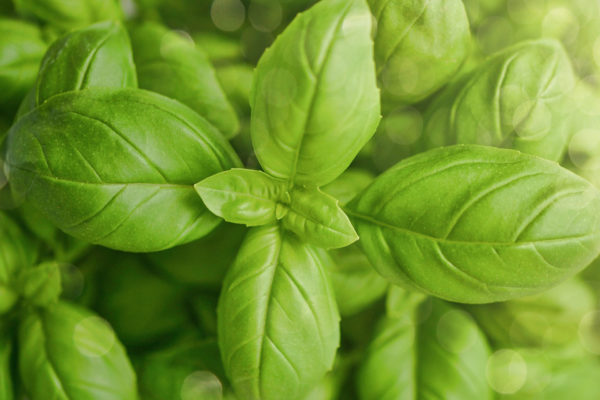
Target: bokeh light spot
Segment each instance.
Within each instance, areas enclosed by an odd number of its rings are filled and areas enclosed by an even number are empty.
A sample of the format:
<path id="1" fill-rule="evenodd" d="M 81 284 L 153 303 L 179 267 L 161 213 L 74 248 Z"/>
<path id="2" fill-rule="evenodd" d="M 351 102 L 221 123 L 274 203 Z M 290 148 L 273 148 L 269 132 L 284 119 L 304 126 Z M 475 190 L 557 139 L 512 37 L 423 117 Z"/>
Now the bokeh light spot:
<path id="1" fill-rule="evenodd" d="M 489 384 L 494 391 L 503 394 L 513 394 L 523 387 L 526 381 L 527 375 L 527 365 L 524 359 L 518 352 L 513 350 L 504 349 L 495 352 L 489 358 L 486 367 L 486 377 Z"/>

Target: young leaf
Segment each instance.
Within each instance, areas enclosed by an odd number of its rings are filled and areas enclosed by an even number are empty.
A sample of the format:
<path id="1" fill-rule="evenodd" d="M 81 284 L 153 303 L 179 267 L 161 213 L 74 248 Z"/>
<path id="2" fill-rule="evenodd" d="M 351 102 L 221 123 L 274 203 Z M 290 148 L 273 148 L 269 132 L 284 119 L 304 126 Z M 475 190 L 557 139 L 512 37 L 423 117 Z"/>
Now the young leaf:
<path id="1" fill-rule="evenodd" d="M 282 219 L 282 226 L 298 235 L 303 241 L 326 249 L 344 247 L 356 241 L 358 237 L 348 217 L 340 207 L 337 200 L 317 189 L 312 189 L 301 187 L 295 187 L 290 194 L 291 200 L 286 213 Z"/>
<path id="2" fill-rule="evenodd" d="M 30 312 L 24 316 L 19 328 L 19 368 L 24 387 L 31 400 L 60 399 L 97 400 L 137 400 L 135 375 L 124 349 L 106 322 L 88 311 L 67 303 L 59 303 L 49 308 Z"/>
<path id="3" fill-rule="evenodd" d="M 575 85 L 575 78 L 568 55 L 560 43 L 549 38 L 521 43 L 495 54 L 466 77 L 449 86 L 426 110 L 424 133 L 416 147 L 420 150 L 452 144 L 477 144 L 511 148 L 552 160 L 558 161 L 563 155 L 571 135 L 568 95 Z"/>
<path id="4" fill-rule="evenodd" d="M 232 169 L 209 177 L 198 183 L 194 187 L 209 210 L 228 222 L 253 226 L 259 226 L 274 223 L 282 217 L 276 214 L 285 207 L 279 202 L 285 201 L 289 204 L 289 195 L 287 195 L 287 185 L 285 181 L 277 180 L 260 171 L 245 169 Z"/>
<path id="5" fill-rule="evenodd" d="M 80 90 L 92 87 L 120 88 L 137 86 L 137 78 L 129 41 L 127 33 L 121 24 L 116 22 L 107 21 L 98 23 L 76 31 L 71 32 L 52 44 L 43 58 L 35 87 L 35 104 L 39 105 L 54 95 L 73 90 Z"/>
<path id="6" fill-rule="evenodd" d="M 251 127 L 252 142 L 258 159 L 264 170 L 273 176 L 297 183 L 321 186 L 333 180 L 347 168 L 358 152 L 374 133 L 379 120 L 379 95 L 376 84 L 372 42 L 370 38 L 371 16 L 365 0 L 324 0 L 297 16 L 260 59 L 256 70 L 251 99 L 252 112 Z"/>
<path id="7" fill-rule="evenodd" d="M 332 366 L 339 341 L 339 317 L 333 293 L 326 276 L 325 268 L 330 261 L 326 255 L 299 241 L 291 235 L 281 232 L 278 226 L 255 228 L 249 232 L 234 264 L 227 275 L 221 294 L 218 310 L 218 330 L 220 347 L 225 370 L 236 392 L 243 398 L 249 400 L 264 400 L 297 399 L 321 379 Z"/>
<path id="8" fill-rule="evenodd" d="M 208 176 L 241 164 L 231 147 L 211 125 L 186 106 L 157 94 L 137 89 L 104 90 L 91 88 L 84 91 L 70 92 L 55 96 L 17 122 L 9 132 L 7 161 L 10 182 L 14 191 L 23 194 L 56 225 L 67 233 L 89 242 L 127 251 L 156 251 L 187 242 L 205 235 L 220 221 L 206 209 L 194 190 L 193 184 Z"/>
<path id="9" fill-rule="evenodd" d="M 383 174 L 347 207 L 361 238 L 361 244 L 373 266 L 394 283 L 407 285 L 448 300 L 469 303 L 483 303 L 505 300 L 545 290 L 559 283 L 588 265 L 600 252 L 600 193 L 591 184 L 552 162 L 510 150 L 489 147 L 460 145 L 433 150 L 405 160 Z"/>
<path id="10" fill-rule="evenodd" d="M 465 9 L 461 0 L 367 0 L 377 21 L 377 28 L 375 36 L 375 55 L 378 77 L 381 83 L 384 98 L 402 103 L 413 103 L 423 99 L 437 90 L 454 76 L 467 56 L 470 45 L 470 30 Z"/>
<path id="11" fill-rule="evenodd" d="M 187 105 L 209 121 L 227 137 L 235 135 L 239 129 L 239 123 L 235 112 L 229 103 L 218 81 L 211 63 L 201 49 L 179 34 L 155 23 L 147 23 L 130 29 L 140 88 L 147 89 L 178 100 Z"/>
<path id="12" fill-rule="evenodd" d="M 466 313 L 438 300 L 432 300 L 433 304 L 426 306 L 425 304 L 408 309 L 405 314 L 397 318 L 384 317 L 379 324 L 375 336 L 368 349 L 357 378 L 359 400 L 399 400 L 439 398 L 450 399 L 472 399 L 491 400 L 493 397 L 484 375 L 489 354 L 489 349 L 482 333 Z"/>

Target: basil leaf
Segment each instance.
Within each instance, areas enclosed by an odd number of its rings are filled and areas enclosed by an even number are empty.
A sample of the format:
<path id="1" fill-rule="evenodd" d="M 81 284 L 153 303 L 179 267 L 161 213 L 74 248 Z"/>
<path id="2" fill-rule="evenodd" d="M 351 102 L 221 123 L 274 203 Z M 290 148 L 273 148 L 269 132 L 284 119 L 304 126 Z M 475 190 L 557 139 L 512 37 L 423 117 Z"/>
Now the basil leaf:
<path id="1" fill-rule="evenodd" d="M 2 90 L 0 94 L 0 110 L 11 118 L 19 103 L 33 84 L 39 67 L 39 63 L 47 47 L 42 38 L 41 31 L 34 25 L 21 21 L 0 17 L 0 86 Z M 4 138 L 4 132 L 0 132 L 0 138 Z"/>
<path id="2" fill-rule="evenodd" d="M 204 117 L 216 127 L 227 137 L 235 135 L 239 129 L 239 122 L 220 85 L 210 62 L 202 50 L 176 32 L 167 29 L 155 23 L 147 23 L 131 29 L 131 35 L 140 88 L 147 89 L 175 99 L 187 105 Z"/>
<path id="3" fill-rule="evenodd" d="M 377 21 L 377 28 L 375 36 L 375 55 L 378 77 L 381 83 L 383 97 L 398 103 L 414 103 L 427 97 L 453 78 L 468 54 L 470 45 L 470 32 L 468 19 L 462 1 L 458 0 L 431 0 L 427 1 L 417 0 L 401 1 L 367 0 Z"/>
<path id="4" fill-rule="evenodd" d="M 361 238 L 362 246 L 374 267 L 392 282 L 411 287 L 448 300 L 469 303 L 482 303 L 505 300 L 539 292 L 554 286 L 585 267 L 598 255 L 600 248 L 600 193 L 587 182 L 552 162 L 514 151 L 488 147 L 459 145 L 430 151 L 405 160 L 383 174 L 347 207 Z"/>
<path id="5" fill-rule="evenodd" d="M 0 326 L 0 398 L 7 400 L 14 400 L 13 383 L 11 375 L 11 365 L 12 343 L 10 335 L 6 332 L 3 331 L 4 327 Z"/>
<path id="6" fill-rule="evenodd" d="M 218 324 L 219 343 L 225 370 L 236 392 L 247 400 L 296 399 L 319 381 L 332 366 L 339 341 L 339 318 L 333 293 L 326 276 L 325 267 L 332 261 L 313 248 L 300 242 L 292 236 L 281 233 L 278 227 L 260 227 L 249 231 L 234 264 L 228 273 L 222 290 L 218 308 Z"/>
<path id="7" fill-rule="evenodd" d="M 57 302 L 61 293 L 61 278 L 59 264 L 55 262 L 45 262 L 33 268 L 28 268 L 22 271 L 18 277 L 17 284 L 18 291 L 21 296 L 32 305 L 46 307 Z"/>
<path id="8" fill-rule="evenodd" d="M 70 1 L 58 0 L 13 0 L 16 12 L 23 16 L 37 19 L 48 24 L 53 28 L 64 31 L 81 28 L 89 25 L 95 22 L 107 20 L 116 20 L 121 19 L 122 13 L 118 1 L 114 0 L 74 0 Z"/>
<path id="9" fill-rule="evenodd" d="M 147 254 L 146 256 L 152 268 L 166 278 L 181 286 L 209 288 L 220 288 L 225 275 L 228 269 L 232 264 L 245 235 L 247 228 L 237 225 L 222 223 L 208 235 L 196 241 L 164 251 Z"/>
<path id="10" fill-rule="evenodd" d="M 485 369 L 489 353 L 485 338 L 468 315 L 438 300 L 434 300 L 431 309 L 422 305 L 407 311 L 402 318 L 394 318 L 384 317 L 378 326 L 375 336 L 368 349 L 357 376 L 358 391 L 360 400 L 387 400 L 443 398 L 448 399 L 493 399 L 492 394 L 482 373 Z"/>
<path id="11" fill-rule="evenodd" d="M 575 86 L 575 77 L 568 56 L 560 43 L 549 39 L 523 42 L 494 55 L 465 78 L 451 85 L 426 110 L 424 133 L 417 145 L 418 150 L 459 143 L 488 145 L 511 148 L 552 160 L 557 161 L 563 156 L 571 134 L 570 121 L 571 110 L 568 103 L 568 94 Z"/>
<path id="12" fill-rule="evenodd" d="M 189 341 L 171 346 L 163 350 L 145 355 L 136 367 L 139 379 L 140 392 L 144 400 L 187 399 L 196 398 L 200 400 L 222 399 L 223 387 L 226 383 L 216 340 L 209 339 L 204 341 Z M 190 384 L 185 382 L 197 377 L 198 384 L 192 393 L 197 397 L 192 396 L 185 391 Z"/>
<path id="13" fill-rule="evenodd" d="M 374 175 L 366 170 L 358 169 L 349 169 L 339 176 L 336 180 L 321 188 L 323 192 L 339 200 L 340 204 L 343 206 L 350 202 L 353 198 L 368 186 L 374 180 Z"/>
<path id="14" fill-rule="evenodd" d="M 427 299 L 427 296 L 420 292 L 408 290 L 395 285 L 390 285 L 386 298 L 386 316 L 394 318 L 400 318 L 408 312 L 413 309 Z"/>
<path id="15" fill-rule="evenodd" d="M 279 202 L 284 201 L 287 195 L 289 201 L 289 194 L 287 194 L 287 184 L 283 181 L 277 180 L 260 171 L 244 169 L 232 169 L 209 177 L 198 183 L 194 187 L 209 210 L 228 222 L 253 226 L 259 226 L 274 223 L 281 218 L 284 208 Z"/>
<path id="16" fill-rule="evenodd" d="M 378 123 L 380 110 L 374 63 L 372 59 L 371 16 L 364 0 L 324 0 L 295 18 L 261 58 L 257 66 L 250 100 L 252 109 L 251 128 L 252 141 L 258 160 L 265 171 L 272 175 L 298 184 L 323 185 L 333 180 L 345 170 L 362 147 L 373 134 Z"/>
<path id="17" fill-rule="evenodd" d="M 127 251 L 156 251 L 197 239 L 211 231 L 220 222 L 204 206 L 194 191 L 193 184 L 210 175 L 239 165 L 239 160 L 229 145 L 213 127 L 187 107 L 157 94 L 135 89 L 104 90 L 88 89 L 54 96 L 14 125 L 9 134 L 7 163 L 12 187 L 18 193 L 22 193 L 56 225 L 67 233 L 89 242 Z M 107 154 L 111 155 L 112 162 L 107 162 Z"/>
<path id="18" fill-rule="evenodd" d="M 327 271 L 334 290 L 339 310 L 342 316 L 346 316 L 355 314 L 361 311 L 386 294 L 389 285 L 387 281 L 379 275 L 371 265 L 369 261 L 357 244 L 341 249 L 331 250 L 329 253 L 334 262 L 331 264 L 331 268 Z"/>
<path id="19" fill-rule="evenodd" d="M 73 90 L 80 90 L 92 87 L 120 88 L 137 86 L 137 78 L 128 36 L 125 30 L 120 23 L 108 21 L 98 23 L 76 31 L 71 32 L 52 44 L 44 56 L 37 79 L 35 101 L 38 106 L 54 95 Z"/>
<path id="20" fill-rule="evenodd" d="M 45 309 L 31 312 L 24 317 L 19 329 L 19 368 L 24 387 L 29 397 L 33 400 L 57 399 L 98 400 L 137 400 L 135 375 L 123 348 L 108 325 L 102 320 L 84 309 L 65 303 L 59 303 L 55 306 Z"/>
<path id="21" fill-rule="evenodd" d="M 110 252 L 107 261 L 101 266 L 102 270 L 95 278 L 98 285 L 98 296 L 93 308 L 109 322 L 124 345 L 129 346 L 133 348 L 152 345 L 168 338 L 174 338 L 187 328 L 193 327 L 187 308 L 184 291 L 179 290 L 179 287 L 166 281 L 160 276 L 153 274 L 149 268 L 139 256 Z"/>
<path id="22" fill-rule="evenodd" d="M 19 273 L 32 266 L 37 256 L 37 250 L 34 242 L 28 238 L 16 223 L 9 217 L 5 214 L 0 212 L 0 253 L 2 256 L 0 258 L 0 316 L 10 310 L 18 300 L 17 280 Z"/>
<path id="23" fill-rule="evenodd" d="M 479 325 L 496 347 L 541 347 L 546 348 L 550 346 L 563 345 L 577 341 L 580 324 L 585 315 L 594 311 L 596 301 L 593 293 L 584 283 L 577 279 L 572 279 L 558 286 L 536 295 L 503 302 L 481 305 L 472 305 L 466 308 L 475 319 Z"/>
<path id="24" fill-rule="evenodd" d="M 577 400 L 597 400 L 600 396 L 600 387 L 597 383 L 600 379 L 600 361 L 574 346 L 565 348 L 539 349 L 503 349 L 494 354 L 486 372 L 493 387 L 498 393 L 496 398 L 500 400 L 561 400 L 576 396 Z"/>
<path id="25" fill-rule="evenodd" d="M 282 219 L 282 226 L 298 235 L 303 241 L 325 249 L 344 247 L 356 241 L 358 237 L 348 217 L 340 207 L 337 200 L 317 189 L 297 187 L 291 191 L 291 200 L 286 213 Z"/>

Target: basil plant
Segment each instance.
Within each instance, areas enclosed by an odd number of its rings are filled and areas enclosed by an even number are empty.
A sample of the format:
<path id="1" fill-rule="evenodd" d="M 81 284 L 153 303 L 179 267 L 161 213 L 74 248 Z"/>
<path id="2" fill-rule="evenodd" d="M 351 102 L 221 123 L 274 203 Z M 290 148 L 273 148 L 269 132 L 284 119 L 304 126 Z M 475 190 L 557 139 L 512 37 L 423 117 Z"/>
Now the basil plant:
<path id="1" fill-rule="evenodd" d="M 600 252 L 600 193 L 594 173 L 600 169 L 600 84 L 581 71 L 593 70 L 589 56 L 581 66 L 581 49 L 600 46 L 577 42 L 595 30 L 584 24 L 600 22 L 558 1 L 545 3 L 543 16 L 522 2 L 447 0 L 194 1 L 0 0 L 0 398 L 8 400 L 262 400 L 555 399 L 577 391 L 583 398 L 596 399 L 600 348 L 597 265 Z M 529 17 L 545 28 L 510 32 L 501 27 L 522 25 Z M 570 29 L 580 23 L 582 37 Z"/>

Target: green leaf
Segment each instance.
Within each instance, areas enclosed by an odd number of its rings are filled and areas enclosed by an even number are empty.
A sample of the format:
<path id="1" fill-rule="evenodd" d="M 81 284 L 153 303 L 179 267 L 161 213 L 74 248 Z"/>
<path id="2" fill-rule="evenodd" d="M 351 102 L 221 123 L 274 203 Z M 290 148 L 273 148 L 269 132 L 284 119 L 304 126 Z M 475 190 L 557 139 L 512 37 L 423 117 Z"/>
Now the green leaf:
<path id="1" fill-rule="evenodd" d="M 340 313 L 343 316 L 353 315 L 361 311 L 380 298 L 384 296 L 389 285 L 387 281 L 376 272 L 363 252 L 357 244 L 340 249 L 330 251 L 329 253 L 333 260 L 331 267 L 327 271 L 332 284 Z"/>
<path id="2" fill-rule="evenodd" d="M 46 309 L 30 312 L 24 316 L 19 329 L 19 368 L 24 388 L 31 400 L 45 400 L 50 398 L 59 400 L 137 400 L 135 376 L 124 349 L 106 322 L 88 311 L 67 303 L 59 303 L 54 306 Z"/>
<path id="3" fill-rule="evenodd" d="M 10 182 L 14 191 L 22 193 L 56 225 L 67 233 L 89 242 L 127 251 L 156 251 L 191 241 L 208 234 L 220 221 L 206 209 L 194 190 L 193 184 L 210 175 L 240 165 L 239 160 L 229 145 L 213 127 L 186 106 L 157 94 L 137 89 L 122 89 L 114 90 L 88 89 L 54 96 L 15 124 L 9 133 L 7 162 Z"/>
<path id="4" fill-rule="evenodd" d="M 232 169 L 209 177 L 198 183 L 194 187 L 209 210 L 228 222 L 253 226 L 259 226 L 274 223 L 281 218 L 280 212 L 283 206 L 280 202 L 285 201 L 286 197 L 289 204 L 289 195 L 287 191 L 287 185 L 285 181 L 276 180 L 263 172 L 245 169 Z"/>
<path id="5" fill-rule="evenodd" d="M 153 268 L 167 278 L 181 286 L 200 288 L 220 288 L 226 272 L 233 262 L 236 255 L 246 233 L 246 227 L 226 223 L 222 223 L 208 235 L 200 239 L 187 244 L 159 252 L 152 253 L 145 255 Z"/>
<path id="6" fill-rule="evenodd" d="M 274 176 L 296 183 L 320 186 L 332 181 L 346 169 L 358 152 L 374 133 L 379 120 L 379 98 L 372 55 L 373 47 L 370 37 L 371 16 L 365 0 L 324 0 L 304 13 L 298 15 L 260 59 L 256 70 L 251 99 L 252 112 L 251 127 L 252 142 L 258 159 L 264 170 Z"/>
<path id="7" fill-rule="evenodd" d="M 600 387 L 597 383 L 600 379 L 600 363 L 597 358 L 574 346 L 568 348 L 546 349 L 542 352 L 538 349 L 504 349 L 495 353 L 486 371 L 493 388 L 499 392 L 495 398 L 501 400 L 562 400 L 575 397 L 579 400 L 595 400 L 600 398 Z"/>
<path id="8" fill-rule="evenodd" d="M 403 400 L 439 398 L 450 399 L 493 399 L 492 393 L 487 384 L 484 373 L 489 353 L 484 336 L 466 313 L 438 300 L 432 300 L 433 304 L 414 307 L 398 318 L 384 317 L 379 324 L 375 336 L 368 349 L 357 376 L 359 400 Z"/>
<path id="9" fill-rule="evenodd" d="M 33 84 L 39 67 L 39 63 L 48 45 L 43 41 L 40 29 L 36 26 L 27 22 L 0 17 L 0 88 L 0 110 L 11 118 L 19 103 Z M 0 132 L 0 138 L 4 138 L 4 132 Z"/>
<path id="10" fill-rule="evenodd" d="M 287 210 L 282 219 L 282 226 L 298 235 L 304 241 L 325 249 L 345 247 L 356 241 L 358 237 L 348 217 L 340 207 L 337 200 L 317 189 L 301 187 L 295 187 L 291 192 L 291 200 Z"/>
<path id="11" fill-rule="evenodd" d="M 59 264 L 54 262 L 45 262 L 33 268 L 28 268 L 22 271 L 18 277 L 17 284 L 18 291 L 21 296 L 32 305 L 44 307 L 54 304 L 58 301 L 62 289 L 61 284 L 61 272 L 59 268 Z"/>
<path id="12" fill-rule="evenodd" d="M 11 336 L 5 331 L 3 326 L 0 326 L 0 398 L 4 400 L 14 400 L 13 385 L 13 381 L 11 364 L 12 344 Z"/>
<path id="13" fill-rule="evenodd" d="M 466 77 L 449 86 L 426 110 L 424 132 L 416 146 L 418 150 L 454 144 L 477 144 L 511 148 L 552 160 L 557 161 L 562 157 L 572 134 L 568 93 L 575 87 L 575 77 L 568 56 L 560 43 L 549 39 L 521 42 L 492 56 Z"/>
<path id="14" fill-rule="evenodd" d="M 369 185 L 374 180 L 374 175 L 370 172 L 365 170 L 353 168 L 346 171 L 336 179 L 336 180 L 321 188 L 323 192 L 339 200 L 340 205 L 344 206 Z"/>
<path id="15" fill-rule="evenodd" d="M 216 340 L 210 339 L 203 341 L 194 340 L 176 344 L 163 350 L 145 355 L 136 367 L 141 394 L 144 400 L 186 399 L 213 400 L 220 400 L 223 392 L 223 386 L 226 384 L 218 346 Z M 191 384 L 197 382 L 195 391 L 190 394 Z M 192 393 L 197 397 L 192 397 Z"/>
<path id="16" fill-rule="evenodd" d="M 131 348 L 152 345 L 168 339 L 174 338 L 187 328 L 191 330 L 193 326 L 188 310 L 184 292 L 177 286 L 165 280 L 159 275 L 153 273 L 146 262 L 139 255 L 128 255 L 110 252 L 105 263 L 101 267 L 101 273 L 94 277 L 99 291 L 94 307 L 111 324 L 120 340 L 127 346 Z"/>
<path id="17" fill-rule="evenodd" d="M 471 305 L 467 309 L 475 319 L 492 343 L 497 347 L 537 347 L 548 348 L 549 346 L 564 345 L 577 340 L 581 321 L 585 315 L 594 311 L 596 302 L 593 292 L 582 282 L 578 279 L 571 279 L 562 284 L 539 294 L 503 302 L 481 305 Z"/>
<path id="18" fill-rule="evenodd" d="M 0 316 L 12 309 L 18 299 L 17 280 L 19 274 L 26 269 L 32 266 L 37 256 L 37 249 L 35 243 L 29 239 L 17 224 L 9 217 L 5 214 L 0 212 L 0 312 Z"/>
<path id="19" fill-rule="evenodd" d="M 41 64 L 36 85 L 35 102 L 38 106 L 54 95 L 73 90 L 81 90 L 92 87 L 116 88 L 137 87 L 136 73 L 127 33 L 121 24 L 116 22 L 107 21 L 98 23 L 76 31 L 71 32 L 53 43 L 45 54 Z"/>
<path id="20" fill-rule="evenodd" d="M 193 41 L 189 40 L 177 33 L 154 23 L 147 23 L 130 29 L 140 88 L 147 89 L 175 99 L 187 105 L 209 121 L 227 137 L 233 137 L 239 129 L 239 122 L 236 114 L 226 97 L 218 81 L 213 68 L 207 57 L 202 50 L 194 45 Z"/>
<path id="21" fill-rule="evenodd" d="M 406 314 L 410 310 L 417 306 L 428 298 L 427 296 L 420 292 L 405 289 L 395 285 L 390 285 L 386 298 L 386 316 L 394 318 L 399 318 Z"/>
<path id="22" fill-rule="evenodd" d="M 234 264 L 227 275 L 221 294 L 218 310 L 218 330 L 220 347 L 225 370 L 236 392 L 243 398 L 249 400 L 262 400 L 297 399 L 320 380 L 333 365 L 335 353 L 339 343 L 339 317 L 333 293 L 324 270 L 331 260 L 311 247 L 300 242 L 291 235 L 280 232 L 278 227 L 255 228 L 249 232 Z"/>
<path id="23" fill-rule="evenodd" d="M 391 0 L 367 0 L 377 21 L 377 28 L 374 40 L 375 44 L 375 55 L 378 77 L 380 81 L 384 98 L 401 103 L 415 103 L 430 95 L 454 77 L 468 54 L 470 46 L 470 31 L 466 13 L 461 0 Z"/>
<path id="24" fill-rule="evenodd" d="M 556 285 L 588 265 L 600 252 L 600 193 L 591 184 L 552 162 L 515 151 L 488 147 L 459 145 L 429 151 L 401 162 L 381 176 L 348 206 L 348 213 L 353 219 L 363 247 L 373 266 L 393 283 L 405 285 L 448 300 L 469 303 L 482 303 L 505 300 L 539 292 Z"/>
<path id="25" fill-rule="evenodd" d="M 119 20 L 123 16 L 118 1 L 114 0 L 73 0 L 69 1 L 59 0 L 13 0 L 16 12 L 22 16 L 37 19 L 47 24 L 54 29 L 62 31 L 67 31 L 85 27 L 95 22 L 107 20 Z"/>

